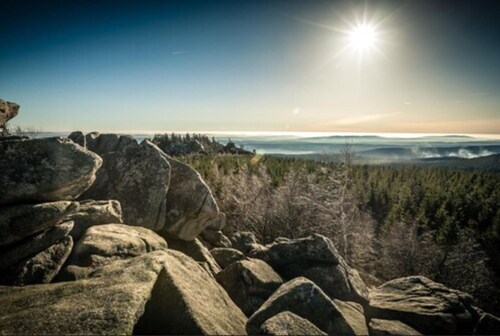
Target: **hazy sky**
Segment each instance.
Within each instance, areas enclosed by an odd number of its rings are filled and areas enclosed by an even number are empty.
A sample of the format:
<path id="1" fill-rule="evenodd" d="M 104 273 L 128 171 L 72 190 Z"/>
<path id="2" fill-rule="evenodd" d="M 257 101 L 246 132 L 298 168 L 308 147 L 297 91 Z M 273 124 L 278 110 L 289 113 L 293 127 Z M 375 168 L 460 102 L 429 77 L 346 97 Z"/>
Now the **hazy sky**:
<path id="1" fill-rule="evenodd" d="M 20 103 L 22 111 L 13 124 L 49 131 L 86 130 L 117 131 L 145 130 L 212 131 L 305 131 L 467 133 L 500 133 L 500 1 L 336 1 L 202 1 L 45 1 L 1 0 L 0 5 L 0 98 Z M 363 21 L 375 30 L 374 50 L 365 50 L 360 60 L 360 51 L 349 47 L 352 27 Z"/>

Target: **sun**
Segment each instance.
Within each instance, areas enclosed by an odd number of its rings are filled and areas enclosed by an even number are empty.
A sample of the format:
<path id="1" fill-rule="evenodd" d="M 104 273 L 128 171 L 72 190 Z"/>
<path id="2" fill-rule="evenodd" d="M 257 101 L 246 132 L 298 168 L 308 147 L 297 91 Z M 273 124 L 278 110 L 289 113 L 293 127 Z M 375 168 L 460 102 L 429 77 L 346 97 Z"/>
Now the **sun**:
<path id="1" fill-rule="evenodd" d="M 356 50 L 360 52 L 368 51 L 376 47 L 377 39 L 377 34 L 376 30 L 374 26 L 369 24 L 363 23 L 364 24 L 359 24 L 353 28 L 349 33 L 349 43 L 351 48 Z"/>

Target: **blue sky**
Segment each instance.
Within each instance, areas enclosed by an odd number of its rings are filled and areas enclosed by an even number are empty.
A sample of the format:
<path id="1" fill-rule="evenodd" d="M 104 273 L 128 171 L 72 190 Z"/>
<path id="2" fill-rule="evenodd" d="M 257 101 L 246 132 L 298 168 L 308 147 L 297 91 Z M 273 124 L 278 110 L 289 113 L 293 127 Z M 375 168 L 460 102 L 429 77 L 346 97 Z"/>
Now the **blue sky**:
<path id="1" fill-rule="evenodd" d="M 196 2 L 192 1 L 20 1 L 1 1 L 0 8 L 0 75 L 0 98 L 20 103 L 22 111 L 13 123 L 46 131 L 89 130 L 114 131 L 202 131 L 304 131 L 466 133 L 500 133 L 500 42 L 500 4 L 484 1 L 450 3 L 446 1 L 353 1 L 349 2 L 235 1 Z M 364 53 L 361 62 L 359 50 L 342 51 L 349 43 L 349 31 L 364 18 L 368 24 L 376 26 L 377 40 L 376 50 Z"/>

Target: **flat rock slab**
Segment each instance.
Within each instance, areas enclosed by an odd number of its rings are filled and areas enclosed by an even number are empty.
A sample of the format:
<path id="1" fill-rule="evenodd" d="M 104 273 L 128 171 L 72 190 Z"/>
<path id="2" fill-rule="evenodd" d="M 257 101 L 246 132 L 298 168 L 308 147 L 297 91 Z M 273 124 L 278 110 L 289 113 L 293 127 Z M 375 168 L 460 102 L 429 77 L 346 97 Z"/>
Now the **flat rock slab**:
<path id="1" fill-rule="evenodd" d="M 58 202 L 51 202 L 36 204 L 30 204 L 7 206 L 0 206 L 0 248 L 10 244 L 15 243 L 38 233 L 46 230 L 60 223 L 67 216 L 75 212 L 78 207 L 78 203 L 67 201 L 60 201 Z"/>
<path id="2" fill-rule="evenodd" d="M 74 222 L 74 226 L 70 233 L 75 241 L 79 239 L 87 229 L 93 226 L 98 225 L 114 223 L 123 223 L 121 206 L 119 202 L 115 200 L 106 200 L 100 201 L 89 200 L 85 201 L 80 201 L 78 211 L 66 218 Z"/>
<path id="3" fill-rule="evenodd" d="M 95 175 L 102 163 L 101 157 L 74 143 L 70 139 L 54 138 L 41 138 L 39 139 L 0 141 L 0 191 L 0 205 L 22 202 L 40 202 L 66 200 L 71 200 L 75 199 L 91 186 L 95 179 Z"/>
<path id="4" fill-rule="evenodd" d="M 19 286 L 23 285 L 40 284 L 46 284 L 51 282 L 56 277 L 64 263 L 70 255 L 73 245 L 73 241 L 71 236 L 66 236 L 57 243 L 51 246 L 45 250 L 39 253 L 34 256 L 24 260 L 4 271 L 2 276 L 0 276 L 0 280 L 2 284 Z"/>
<path id="5" fill-rule="evenodd" d="M 176 239 L 167 239 L 170 248 L 181 252 L 192 258 L 199 263 L 213 275 L 215 275 L 221 271 L 220 267 L 207 248 L 197 239 L 193 241 L 187 241 Z"/>
<path id="6" fill-rule="evenodd" d="M 472 299 L 468 294 L 448 288 L 442 284 L 434 282 L 424 276 L 413 276 L 391 280 L 371 291 L 370 296 L 370 304 L 367 311 L 371 318 L 398 320 L 424 334 L 464 334 L 471 333 L 475 323 L 470 312 Z"/>
<path id="7" fill-rule="evenodd" d="M 163 228 L 165 224 L 166 199 L 170 178 L 170 166 L 164 153 L 148 140 L 144 140 L 140 145 L 136 143 L 124 147 L 119 150 L 102 154 L 103 166 L 97 173 L 97 179 L 90 189 L 82 195 L 80 199 L 109 200 L 119 200 L 123 213 L 123 221 L 131 225 L 142 226 L 157 231 Z"/>
<path id="8" fill-rule="evenodd" d="M 261 326 L 259 331 L 259 335 L 268 335 L 272 336 L 289 335 L 328 335 L 309 321 L 288 311 L 285 311 L 274 316 L 265 321 Z"/>
<path id="9" fill-rule="evenodd" d="M 60 240 L 68 235 L 73 226 L 73 222 L 65 222 L 56 226 L 33 237 L 28 238 L 7 248 L 2 250 L 0 254 L 0 269 L 6 269 L 16 264 L 26 258 L 33 256 L 55 244 Z"/>
<path id="10" fill-rule="evenodd" d="M 61 273 L 59 280 L 74 280 L 88 277 L 97 269 L 116 260 L 131 258 L 148 253 L 153 251 L 167 248 L 167 244 L 164 239 L 149 229 L 121 224 L 107 224 L 90 227 L 76 243 L 64 269 Z"/>
<path id="11" fill-rule="evenodd" d="M 267 264 L 261 260 L 248 258 L 248 259 L 235 262 L 216 275 L 216 279 L 224 288 L 228 293 L 231 298 L 242 310 L 248 316 L 252 315 L 265 301 L 283 282 L 282 278 Z"/>
<path id="12" fill-rule="evenodd" d="M 268 299 L 249 319 L 247 323 L 247 332 L 250 334 L 257 334 L 261 325 L 269 318 L 285 311 L 291 312 L 310 321 L 320 329 L 330 334 L 337 335 L 367 335 L 368 331 L 363 313 L 363 309 L 361 305 L 351 302 L 344 302 L 337 300 L 331 300 L 319 287 L 309 280 L 305 278 L 299 277 L 288 282 L 279 287 Z"/>

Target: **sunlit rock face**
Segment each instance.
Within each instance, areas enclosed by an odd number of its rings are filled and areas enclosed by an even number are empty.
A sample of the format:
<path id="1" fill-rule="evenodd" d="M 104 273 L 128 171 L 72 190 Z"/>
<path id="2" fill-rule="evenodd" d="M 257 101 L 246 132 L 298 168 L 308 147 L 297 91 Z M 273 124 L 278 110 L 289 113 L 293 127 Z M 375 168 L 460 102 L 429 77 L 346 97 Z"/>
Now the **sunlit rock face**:
<path id="1" fill-rule="evenodd" d="M 24 202 L 40 202 L 64 200 L 74 200 L 92 185 L 97 171 L 102 164 L 102 159 L 96 154 L 78 145 L 67 139 L 57 138 L 41 138 L 39 139 L 29 139 L 0 141 L 0 191 L 0 205 Z"/>
<path id="2" fill-rule="evenodd" d="M 0 99 L 0 136 L 4 134 L 5 130 L 6 124 L 9 120 L 17 116 L 19 109 L 19 105 L 15 103 L 6 101 L 2 99 Z"/>

